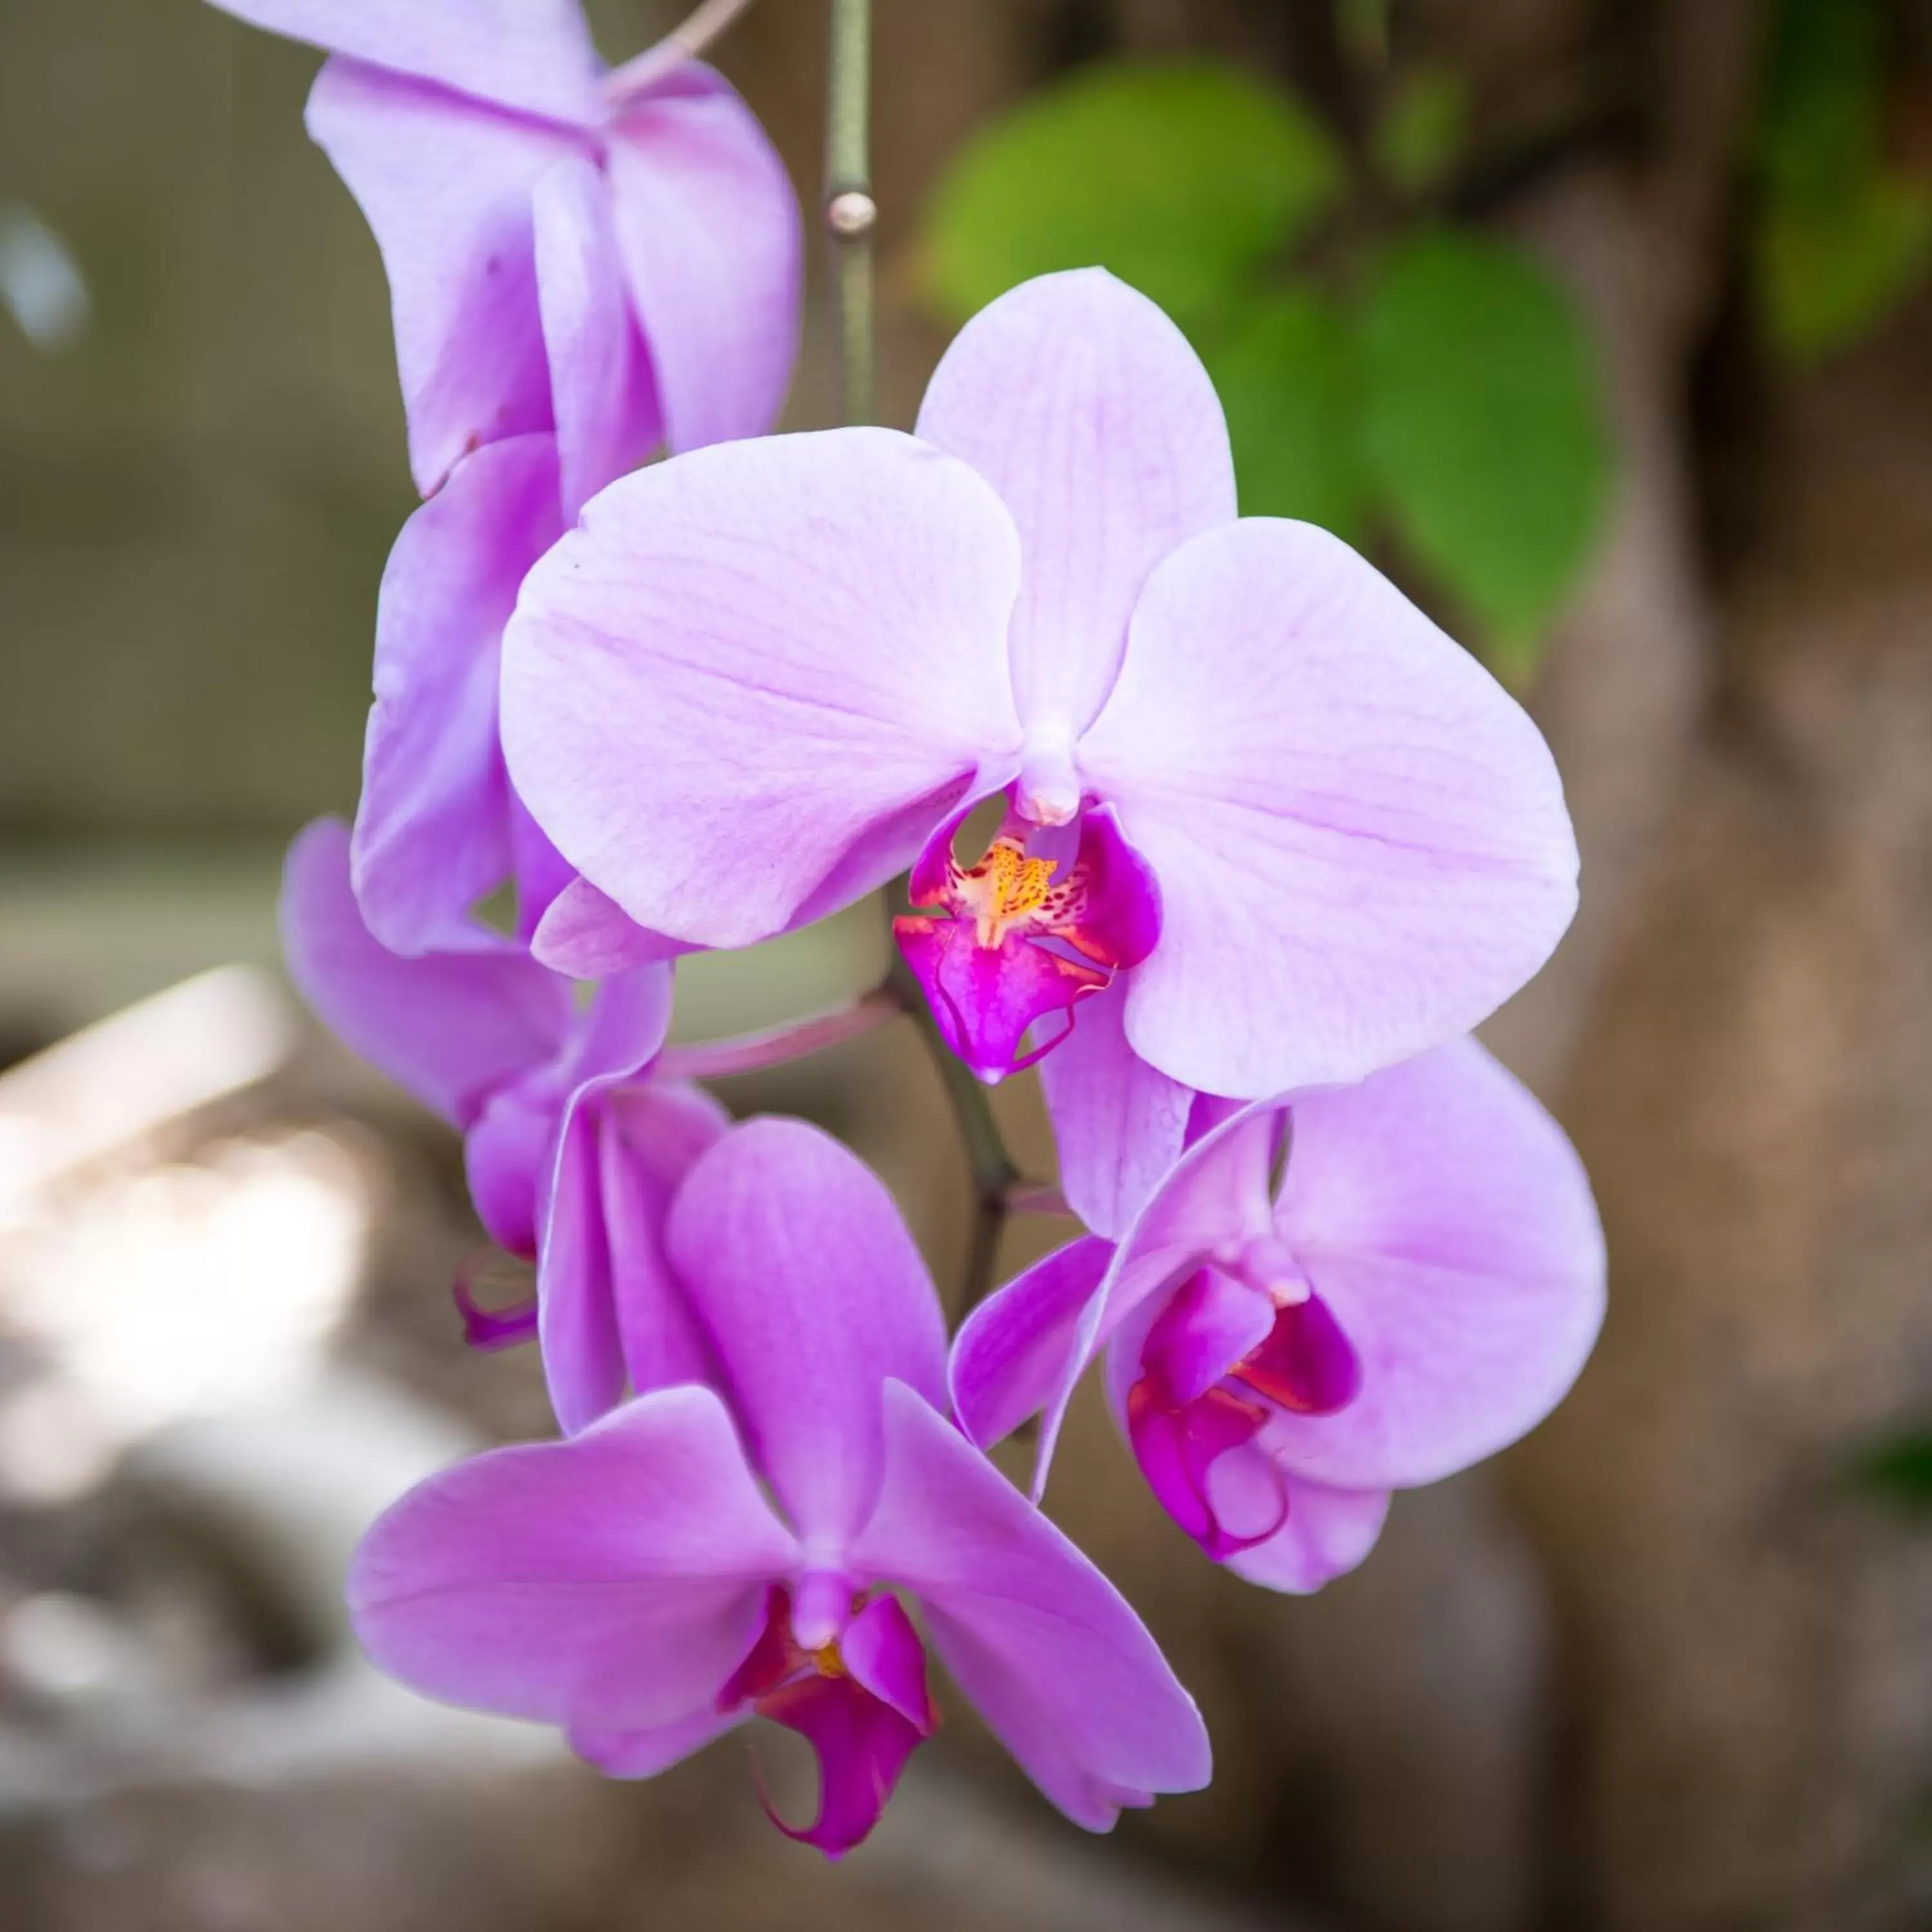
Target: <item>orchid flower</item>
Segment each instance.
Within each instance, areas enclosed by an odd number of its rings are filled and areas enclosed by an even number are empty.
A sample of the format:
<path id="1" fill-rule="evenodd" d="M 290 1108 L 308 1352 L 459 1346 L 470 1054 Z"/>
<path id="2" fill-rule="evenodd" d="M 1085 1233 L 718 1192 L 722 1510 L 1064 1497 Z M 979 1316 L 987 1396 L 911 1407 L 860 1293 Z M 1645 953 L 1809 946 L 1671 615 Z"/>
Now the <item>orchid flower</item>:
<path id="1" fill-rule="evenodd" d="M 483 1346 L 538 1339 L 551 1400 L 562 1427 L 580 1430 L 620 1399 L 626 1382 L 640 1390 L 704 1378 L 709 1360 L 662 1259 L 661 1232 L 671 1194 L 694 1159 L 723 1133 L 729 1117 L 702 1089 L 658 1074 L 671 1009 L 673 968 L 648 964 L 605 982 L 580 1012 L 571 982 L 537 963 L 514 941 L 473 922 L 440 952 L 404 958 L 386 950 L 368 931 L 350 888 L 347 832 L 338 820 L 320 820 L 297 838 L 287 858 L 280 916 L 290 974 L 316 1014 L 349 1046 L 465 1133 L 466 1172 L 477 1213 L 494 1241 L 537 1267 L 535 1306 L 510 1316 L 489 1316 L 465 1302 L 471 1340 Z"/>
<path id="2" fill-rule="evenodd" d="M 614 1776 L 648 1777 L 756 1714 L 806 1737 L 821 1766 L 818 1816 L 808 1827 L 780 1827 L 836 1858 L 867 1835 L 910 1753 L 938 1725 L 921 1638 L 898 1593 L 917 1604 L 929 1642 L 956 1684 L 1052 1803 L 1088 1829 L 1108 1829 L 1120 1808 L 1207 1782 L 1209 1750 L 1198 1712 L 1134 1613 L 1099 1572 L 944 1418 L 946 1336 L 934 1289 L 889 1196 L 856 1156 L 803 1124 L 764 1118 L 734 1129 L 695 1162 L 670 1209 L 667 1252 L 717 1364 L 717 1382 L 644 1394 L 566 1442 L 501 1448 L 428 1480 L 378 1520 L 353 1564 L 348 1592 L 356 1630 L 379 1667 L 434 1697 L 563 1727 L 574 1750 Z"/>
<path id="3" fill-rule="evenodd" d="M 636 82 L 623 70 L 605 74 L 576 0 L 214 0 L 231 14 L 329 51 L 309 101 L 307 123 L 368 215 L 388 270 L 413 472 L 422 494 L 432 495 L 466 453 L 514 436 L 555 430 L 568 519 L 585 496 L 663 442 L 676 451 L 769 429 L 786 390 L 796 336 L 801 238 L 797 204 L 782 164 L 755 119 L 720 76 L 690 61 Z"/>
<path id="4" fill-rule="evenodd" d="M 1587 1180 L 1566 1138 L 1534 1100 L 1474 1040 L 1465 1038 L 1348 1088 L 1233 1110 L 1212 1101 L 1196 1108 L 1199 1136 L 1118 1245 L 1089 1235 L 1048 1256 L 975 1310 L 955 1343 L 951 1386 L 962 1423 L 975 1441 L 988 1445 L 1043 1408 L 1036 1482 L 1042 1483 L 1072 1384 L 1104 1345 L 1108 1398 L 1142 1470 L 1162 1505 L 1208 1555 L 1258 1583 L 1305 1592 L 1360 1562 L 1378 1537 L 1392 1489 L 1432 1483 L 1508 1445 L 1548 1414 L 1580 1372 L 1600 1324 L 1605 1288 L 1603 1240 Z"/>
<path id="5" fill-rule="evenodd" d="M 1069 1199 L 1090 1226 L 1118 1234 L 1180 1150 L 1195 1090 L 1247 1098 L 1355 1079 L 1466 1030 L 1537 970 L 1574 909 L 1576 851 L 1556 769 L 1536 728 L 1490 675 L 1345 544 L 1309 524 L 1238 516 L 1225 423 L 1201 362 L 1157 308 L 1101 270 L 1023 284 L 967 325 L 934 374 L 913 436 L 866 428 L 744 442 L 684 455 L 606 490 L 527 579 L 504 643 L 502 730 L 509 772 L 538 820 L 592 890 L 638 925 L 694 944 L 741 946 L 845 903 L 909 868 L 916 916 L 899 922 L 898 940 L 955 1050 L 988 1080 L 1040 1054 Z M 983 857 L 962 863 L 954 836 L 980 800 L 1004 814 Z"/>

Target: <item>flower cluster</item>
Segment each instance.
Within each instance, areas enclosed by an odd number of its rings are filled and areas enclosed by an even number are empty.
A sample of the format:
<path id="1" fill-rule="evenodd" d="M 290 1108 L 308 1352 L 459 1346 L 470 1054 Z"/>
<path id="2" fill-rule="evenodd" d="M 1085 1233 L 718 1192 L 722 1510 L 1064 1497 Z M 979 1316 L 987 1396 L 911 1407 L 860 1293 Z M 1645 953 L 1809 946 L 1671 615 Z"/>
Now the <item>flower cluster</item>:
<path id="1" fill-rule="evenodd" d="M 1067 1402 L 1096 1358 L 1125 1441 L 1166 1511 L 1208 1558 L 1272 1589 L 1306 1592 L 1363 1560 L 1397 1488 L 1436 1480 L 1512 1442 L 1560 1400 L 1591 1348 L 1603 1306 L 1602 1246 L 1587 1182 L 1560 1130 L 1467 1034 L 1538 968 L 1574 908 L 1576 854 L 1556 771 L 1534 726 L 1481 668 L 1346 545 L 1310 525 L 1238 516 L 1224 420 L 1200 362 L 1157 308 L 1098 269 L 1024 284 L 970 322 L 939 365 L 912 435 L 872 428 L 771 436 L 796 331 L 798 217 L 782 169 L 736 95 L 695 62 L 602 73 L 572 1 L 220 0 L 236 14 L 328 47 L 309 122 L 367 212 L 388 266 L 419 509 L 383 580 L 363 796 L 355 826 L 311 826 L 290 854 L 283 911 L 291 970 L 324 1020 L 462 1130 L 476 1209 L 494 1242 L 535 1266 L 530 1307 L 463 1312 L 476 1345 L 537 1344 L 561 1436 L 492 1452 L 424 1483 L 370 1531 L 348 1586 L 357 1630 L 381 1666 L 431 1696 L 562 1727 L 580 1755 L 616 1776 L 649 1776 L 755 1714 L 800 1732 L 821 1767 L 818 1816 L 790 1833 L 836 1856 L 866 1836 L 910 1754 L 938 1724 L 926 1647 L 1054 1805 L 1088 1828 L 1209 1776 L 1200 1717 L 1132 1610 L 1038 1508 Z M 808 1050 L 871 1022 L 880 1000 L 755 1040 L 667 1046 L 678 956 L 764 940 L 904 877 L 896 940 L 946 1048 L 988 1082 L 1037 1062 L 1059 1147 L 1063 1200 L 1088 1232 L 996 1291 L 949 1338 L 934 1287 L 890 1196 L 852 1153 L 799 1121 L 730 1119 L 698 1081 Z M 1038 1416 L 1030 1496 L 984 1452 Z M 507 885 L 515 930 L 486 926 L 473 908 Z"/>

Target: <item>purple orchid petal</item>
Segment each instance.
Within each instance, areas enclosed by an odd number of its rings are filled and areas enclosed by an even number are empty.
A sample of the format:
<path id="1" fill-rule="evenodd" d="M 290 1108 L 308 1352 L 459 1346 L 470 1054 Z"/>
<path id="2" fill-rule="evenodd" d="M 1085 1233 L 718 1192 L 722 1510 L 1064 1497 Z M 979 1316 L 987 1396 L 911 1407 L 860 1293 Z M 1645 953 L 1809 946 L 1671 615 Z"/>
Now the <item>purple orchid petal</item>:
<path id="1" fill-rule="evenodd" d="M 361 205 L 382 251 L 390 284 L 398 366 L 408 422 L 412 470 L 422 494 L 432 495 L 464 456 L 484 445 L 553 428 L 549 377 L 537 296 L 531 198 L 542 175 L 585 144 L 566 131 L 448 93 L 422 82 L 338 57 L 325 64 L 310 98 L 307 124 Z"/>
<path id="2" fill-rule="evenodd" d="M 1020 745 L 1006 664 L 1005 630 L 1018 573 L 1017 538 L 998 499 L 969 469 L 893 432 L 866 428 L 719 446 L 656 466 L 616 483 L 531 574 L 505 639 L 502 730 L 510 768 L 520 791 L 568 858 L 642 926 L 707 945 L 740 946 L 783 929 L 834 867 L 880 824 L 956 787 L 892 850 L 869 847 L 870 872 L 843 881 L 854 898 L 909 862 L 930 826 L 984 765 L 992 784 L 1012 776 Z"/>
<path id="3" fill-rule="evenodd" d="M 538 1336 L 546 1384 L 559 1426 L 567 1436 L 581 1432 L 612 1409 L 624 1395 L 626 1371 L 617 1316 L 604 1193 L 604 1124 L 596 1111 L 580 1110 L 551 1142 L 554 1163 L 546 1177 L 538 1252 Z"/>
<path id="4" fill-rule="evenodd" d="M 869 1169 L 835 1140 L 801 1122 L 766 1118 L 736 1126 L 695 1162 L 672 1206 L 666 1240 L 669 1257 L 712 1343 L 754 1456 L 808 1546 L 836 1550 L 864 1521 L 878 1486 L 881 1453 L 879 1388 L 887 1376 L 904 1380 L 935 1402 L 944 1401 L 946 1334 L 936 1292 L 890 1197 Z"/>
<path id="5" fill-rule="evenodd" d="M 1361 1360 L 1334 1316 L 1318 1294 L 1306 1299 L 1280 1308 L 1267 1334 L 1232 1370 L 1238 1381 L 1282 1408 L 1296 1414 L 1326 1417 L 1342 1411 L 1357 1398 L 1363 1383 Z"/>
<path id="6" fill-rule="evenodd" d="M 571 524 L 590 497 L 638 464 L 663 439 L 651 371 L 620 270 L 609 184 L 588 155 L 569 155 L 560 160 L 536 183 L 533 202 L 536 272 L 542 331 L 547 352 L 558 448 L 563 522 Z"/>
<path id="7" fill-rule="evenodd" d="M 1088 1829 L 1107 1829 L 1122 1803 L 1142 1803 L 1152 1792 L 1198 1790 L 1210 1774 L 1209 1744 L 1197 1711 L 1138 1618 L 1103 1576 L 915 1390 L 892 1382 L 884 1390 L 885 1472 L 876 1507 L 851 1553 L 854 1569 L 916 1592 L 923 1604 L 932 1643 L 957 1684 L 1048 1798 Z"/>
<path id="8" fill-rule="evenodd" d="M 560 1108 L 542 1187 L 537 1268 L 540 1336 L 547 1382 L 560 1425 L 567 1433 L 579 1431 L 610 1408 L 623 1394 L 626 1370 L 620 1317 L 614 1220 L 632 1240 L 626 1259 L 640 1270 L 640 1208 L 634 1192 L 622 1197 L 625 1211 L 615 1214 L 607 1193 L 614 1166 L 623 1160 L 620 1131 L 602 1100 L 611 1088 L 641 1076 L 662 1044 L 671 1011 L 672 969 L 661 964 L 637 969 L 600 986 L 568 1058 L 556 1076 L 571 1089 Z"/>
<path id="9" fill-rule="evenodd" d="M 477 1352 L 496 1352 L 534 1342 L 538 1338 L 538 1309 L 535 1293 L 502 1307 L 486 1307 L 476 1300 L 470 1277 L 470 1266 L 460 1267 L 452 1283 L 452 1296 L 462 1322 L 465 1345 Z"/>
<path id="10" fill-rule="evenodd" d="M 768 432 L 776 422 L 788 386 L 798 337 L 803 232 L 796 199 L 783 164 L 758 121 L 723 78 L 700 62 L 685 62 L 643 97 L 631 96 L 604 135 L 621 263 L 646 333 L 666 434 L 673 452 Z"/>
<path id="11" fill-rule="evenodd" d="M 1346 1090 L 1306 1096 L 1294 1108 L 1294 1150 L 1276 1216 L 1277 1226 L 1360 1358 L 1361 1394 L 1337 1415 L 1280 1418 L 1272 1438 L 1295 1474 L 1350 1488 L 1403 1486 L 1436 1480 L 1506 1446 L 1542 1418 L 1568 1390 L 1586 1360 L 1601 1322 L 1605 1286 L 1603 1240 L 1586 1175 L 1562 1131 L 1531 1096 L 1474 1041 L 1464 1040 Z"/>
<path id="12" fill-rule="evenodd" d="M 652 1778 L 748 1720 L 749 1711 L 720 1712 L 708 1706 L 680 1720 L 646 1730 L 614 1732 L 592 1724 L 572 1727 L 568 1738 L 572 1749 L 579 1757 L 606 1775 L 619 1779 L 638 1780 Z"/>
<path id="13" fill-rule="evenodd" d="M 1078 917 L 1061 929 L 1063 936 L 1088 957 L 1113 968 L 1137 966 L 1153 952 L 1161 928 L 1158 887 L 1151 871 L 1124 836 L 1112 808 L 1100 807 L 1082 815 L 1072 875 L 1082 883 L 1082 909 Z"/>
<path id="14" fill-rule="evenodd" d="M 1143 1061 L 1127 1044 L 1123 1028 L 1126 988 L 1119 982 L 1082 1003 L 1078 1028 L 1040 1062 L 1040 1078 L 1058 1148 L 1060 1187 L 1070 1208 L 1094 1232 L 1114 1239 L 1122 1234 L 1181 1153 L 1193 1093 Z"/>
<path id="15" fill-rule="evenodd" d="M 1010 1280 L 973 1310 L 959 1330 L 952 1352 L 949 1376 L 953 1406 L 969 1438 L 983 1448 L 999 1442 L 1046 1406 L 1058 1387 L 1078 1342 L 1078 1318 L 1099 1287 L 1114 1250 L 1106 1241 L 1089 1236 L 1055 1250 Z"/>
<path id="16" fill-rule="evenodd" d="M 597 980 L 650 963 L 680 956 L 694 949 L 686 942 L 672 940 L 634 924 L 609 897 L 578 874 L 574 875 L 549 903 L 530 940 L 533 955 L 545 965 L 579 980 Z"/>
<path id="17" fill-rule="evenodd" d="M 1281 1325 L 1280 1317 L 1266 1294 L 1212 1267 L 1196 1269 L 1166 1300 L 1151 1324 L 1139 1351 L 1142 1370 L 1152 1379 L 1157 1400 L 1169 1407 L 1183 1406 L 1202 1397 L 1255 1350 L 1264 1346 Z M 1303 1366 L 1300 1356 L 1292 1356 L 1286 1366 L 1292 1370 Z"/>
<path id="18" fill-rule="evenodd" d="M 1575 907 L 1576 850 L 1554 764 L 1534 725 L 1486 672 L 1343 543 L 1310 525 L 1252 518 L 1189 542 L 1154 571 L 1135 610 L 1122 674 L 1078 752 L 1085 779 L 1119 808 L 1123 827 L 1160 881 L 1161 943 L 1132 977 L 1126 1029 L 1136 1050 L 1173 1078 L 1214 1093 L 1256 1096 L 1360 1077 L 1436 1044 L 1483 1018 L 1541 965 Z"/>
<path id="19" fill-rule="evenodd" d="M 1225 1482 L 1240 1472 L 1240 1466 L 1267 1464 L 1266 1479 L 1281 1484 L 1286 1498 L 1286 1516 L 1278 1533 L 1268 1540 L 1232 1555 L 1226 1566 L 1250 1583 L 1293 1594 L 1308 1594 L 1360 1564 L 1378 1538 L 1390 1500 L 1387 1490 L 1348 1490 L 1303 1481 L 1288 1474 L 1266 1456 L 1266 1436 L 1257 1445 L 1228 1456 L 1216 1475 Z"/>
<path id="20" fill-rule="evenodd" d="M 479 8 L 474 0 L 406 0 L 405 4 L 370 4 L 370 0 L 214 0 L 224 10 L 269 31 L 529 113 L 566 122 L 590 123 L 598 113 L 600 64 L 577 0 L 522 0 Z"/>
<path id="21" fill-rule="evenodd" d="M 348 1602 L 357 1634 L 377 1667 L 430 1696 L 604 1738 L 693 1723 L 752 1646 L 764 1616 L 768 1582 L 796 1567 L 798 1549 L 760 1494 L 723 1403 L 709 1390 L 686 1387 L 640 1397 L 572 1440 L 492 1450 L 429 1479 L 385 1514 L 364 1539 L 348 1577 Z"/>
<path id="22" fill-rule="evenodd" d="M 1143 1208 L 1116 1250 L 1104 1280 L 1078 1318 L 1075 1342 L 1060 1384 L 1042 1412 L 1034 1485 L 1036 1498 L 1043 1492 L 1062 1424 L 1080 1376 L 1117 1330 L 1139 1316 L 1151 1322 L 1162 1293 L 1179 1285 L 1219 1248 L 1273 1234 L 1270 1178 L 1280 1130 L 1281 1109 L 1269 1103 L 1257 1103 L 1227 1114 L 1189 1147 Z"/>
<path id="23" fill-rule="evenodd" d="M 526 946 L 548 914 L 548 908 L 576 876 L 505 778 L 509 802 L 509 838 L 512 878 L 515 884 L 517 936 Z M 492 667 L 498 665 L 500 652 L 492 649 Z"/>
<path id="24" fill-rule="evenodd" d="M 1166 1402 L 1151 1376 L 1144 1376 L 1130 1390 L 1126 1411 L 1127 1432 L 1132 1450 L 1150 1488 L 1167 1514 L 1213 1561 L 1219 1562 L 1275 1538 L 1286 1523 L 1289 1503 L 1284 1486 L 1278 1480 L 1257 1513 L 1237 1508 L 1230 1514 L 1223 1497 L 1210 1486 L 1225 1460 L 1251 1444 L 1269 1420 L 1266 1407 L 1216 1387 L 1178 1406 Z M 1252 1502 L 1249 1486 L 1243 1484 L 1240 1502 Z"/>
<path id="25" fill-rule="evenodd" d="M 901 952 L 924 991 L 946 1045 L 983 1081 L 994 1082 L 1027 1064 L 1019 1050 L 1022 1037 L 1036 1024 L 1052 1016 L 1063 1028 L 1071 1025 L 1074 1006 L 1107 985 L 1107 976 L 1011 932 L 992 946 L 981 943 L 968 919 L 910 916 L 895 918 L 892 931 Z"/>
<path id="26" fill-rule="evenodd" d="M 555 444 L 549 436 L 526 436 L 490 445 L 458 464 L 441 492 L 412 515 L 394 545 L 383 576 L 377 609 L 374 686 L 352 854 L 356 890 L 372 930 L 394 950 L 416 953 L 437 949 L 477 901 L 512 872 L 514 808 L 499 742 L 497 696 L 500 638 L 526 570 L 560 533 Z"/>
<path id="27" fill-rule="evenodd" d="M 280 916 L 290 976 L 316 1014 L 345 1042 L 457 1126 L 468 1126 L 493 1092 L 557 1052 L 571 1022 L 568 986 L 533 963 L 511 942 L 475 926 L 458 936 L 462 949 L 411 959 L 388 952 L 370 934 L 350 886 L 349 832 L 337 820 L 318 820 L 292 844 L 286 864 Z"/>
<path id="28" fill-rule="evenodd" d="M 538 1252 L 539 1197 L 554 1148 L 561 1096 L 554 1071 L 546 1067 L 535 1078 L 514 1082 L 492 1096 L 465 1137 L 465 1170 L 472 1203 L 491 1240 L 513 1256 L 532 1260 Z"/>
<path id="29" fill-rule="evenodd" d="M 607 1101 L 605 1128 L 600 1142 L 602 1194 L 618 1328 L 631 1386 L 640 1393 L 688 1382 L 715 1382 L 717 1378 L 708 1343 L 664 1254 L 664 1232 L 671 1200 L 691 1166 L 729 1129 L 729 1117 L 717 1102 L 695 1088 L 655 1079 Z"/>
<path id="30" fill-rule="evenodd" d="M 1030 730 L 1069 746 L 1100 710 L 1120 665 L 1130 614 L 1151 568 L 1186 538 L 1234 520 L 1237 500 L 1226 426 L 1211 381 L 1179 332 L 1155 304 L 1100 269 L 1040 277 L 999 298 L 962 328 L 934 373 L 917 420 L 920 436 L 971 464 L 998 491 L 1020 529 L 1024 564 L 1012 631 L 1013 678 L 1020 716 Z"/>

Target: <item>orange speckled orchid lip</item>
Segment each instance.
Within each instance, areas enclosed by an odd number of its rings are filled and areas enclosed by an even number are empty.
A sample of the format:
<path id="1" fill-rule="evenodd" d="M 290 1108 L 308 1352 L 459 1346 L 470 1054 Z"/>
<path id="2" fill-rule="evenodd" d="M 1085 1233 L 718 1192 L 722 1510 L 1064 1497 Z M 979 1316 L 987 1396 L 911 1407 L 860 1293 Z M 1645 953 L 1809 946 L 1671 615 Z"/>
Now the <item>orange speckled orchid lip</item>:
<path id="1" fill-rule="evenodd" d="M 1135 966 L 1150 952 L 1160 929 L 1159 900 L 1151 877 L 1107 810 L 1083 812 L 1071 861 L 1028 849 L 1038 830 L 1012 811 L 977 862 L 961 866 L 951 846 L 970 806 L 960 807 L 932 836 L 910 874 L 910 901 L 922 912 L 895 920 L 895 934 L 908 963 L 921 981 L 946 1043 L 983 1081 L 994 1082 L 1033 1064 L 1066 1036 L 1078 1001 L 1107 987 L 1114 971 Z M 1066 1023 L 1022 1056 L 1020 1043 L 1030 1029 L 1062 1013 Z"/>

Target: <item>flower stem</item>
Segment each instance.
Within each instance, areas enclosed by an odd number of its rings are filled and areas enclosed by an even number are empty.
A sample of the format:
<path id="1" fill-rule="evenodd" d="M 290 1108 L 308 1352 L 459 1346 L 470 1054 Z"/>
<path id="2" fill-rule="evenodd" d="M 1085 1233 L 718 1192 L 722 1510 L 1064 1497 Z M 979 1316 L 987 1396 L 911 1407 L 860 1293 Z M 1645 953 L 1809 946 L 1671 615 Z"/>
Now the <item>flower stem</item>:
<path id="1" fill-rule="evenodd" d="M 766 1070 L 862 1036 L 902 1011 L 897 993 L 884 987 L 871 991 L 842 1007 L 754 1034 L 726 1039 L 667 1046 L 659 1055 L 653 1070 L 659 1077 L 689 1080 L 710 1079 Z"/>
<path id="2" fill-rule="evenodd" d="M 869 422 L 874 414 L 872 233 L 877 213 L 871 190 L 869 146 L 871 0 L 831 0 L 824 217 L 832 242 L 838 317 L 841 419 L 848 424 Z"/>
<path id="3" fill-rule="evenodd" d="M 749 7 L 752 0 L 702 0 L 677 27 L 635 57 L 612 70 L 604 80 L 607 99 L 615 104 L 644 91 L 685 61 L 700 55 Z"/>
<path id="4" fill-rule="evenodd" d="M 963 1280 L 962 1311 L 982 1300 L 992 1287 L 999 1239 L 1024 1178 L 1006 1147 L 982 1084 L 944 1042 L 932 1018 L 922 988 L 902 958 L 896 956 L 884 983 L 918 1030 L 944 1089 L 968 1164 L 974 1195 L 974 1219 Z"/>

